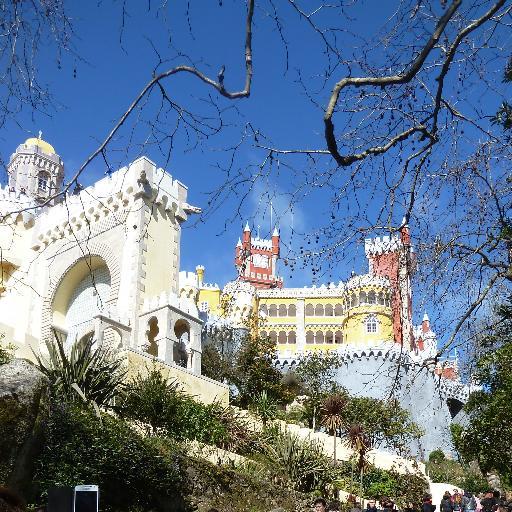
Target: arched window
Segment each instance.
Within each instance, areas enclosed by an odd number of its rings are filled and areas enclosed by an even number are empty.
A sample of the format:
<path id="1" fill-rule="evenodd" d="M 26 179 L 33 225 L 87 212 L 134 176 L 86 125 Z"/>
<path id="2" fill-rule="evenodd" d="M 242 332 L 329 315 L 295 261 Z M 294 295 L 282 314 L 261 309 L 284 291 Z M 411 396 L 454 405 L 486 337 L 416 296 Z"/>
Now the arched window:
<path id="1" fill-rule="evenodd" d="M 359 304 L 357 295 L 353 293 L 351 296 L 351 307 L 357 307 Z"/>
<path id="2" fill-rule="evenodd" d="M 146 335 L 148 343 L 147 345 L 146 352 L 153 356 L 158 356 L 158 347 L 155 339 L 158 335 L 159 331 L 158 321 L 156 317 L 151 317 L 148 322 L 147 326 Z"/>
<path id="3" fill-rule="evenodd" d="M 371 304 L 376 304 L 376 293 L 374 291 L 370 291 L 368 295 L 368 303 Z"/>
<path id="4" fill-rule="evenodd" d="M 337 316 L 342 316 L 343 314 L 343 308 L 342 304 L 336 304 L 334 310 L 334 315 Z"/>
<path id="5" fill-rule="evenodd" d="M 314 335 L 313 331 L 307 331 L 306 334 L 306 343 L 311 344 L 315 343 L 314 342 Z"/>
<path id="6" fill-rule="evenodd" d="M 288 343 L 291 344 L 295 344 L 296 342 L 296 335 L 295 331 L 290 331 L 288 335 Z"/>
<path id="7" fill-rule="evenodd" d="M 333 316 L 334 312 L 333 307 L 331 304 L 326 304 L 325 307 L 325 316 Z"/>
<path id="8" fill-rule="evenodd" d="M 363 291 L 361 291 L 359 295 L 359 304 L 366 304 L 367 302 L 367 296 L 365 292 Z"/>
<path id="9" fill-rule="evenodd" d="M 288 306 L 288 316 L 291 317 L 296 317 L 296 308 L 295 304 L 292 304 Z"/>
<path id="10" fill-rule="evenodd" d="M 317 331 L 315 337 L 315 343 L 320 344 L 326 343 L 325 342 L 324 333 L 321 331 Z"/>
<path id="11" fill-rule="evenodd" d="M 269 336 L 269 338 L 272 343 L 276 343 L 277 341 L 277 333 L 274 331 L 270 331 Z"/>
<path id="12" fill-rule="evenodd" d="M 385 299 L 385 303 L 386 307 L 390 307 L 390 298 L 389 294 L 386 294 Z"/>
<path id="13" fill-rule="evenodd" d="M 375 333 L 377 332 L 378 324 L 377 319 L 375 315 L 370 315 L 365 319 L 366 331 L 368 333 Z"/>
<path id="14" fill-rule="evenodd" d="M 333 332 L 329 330 L 325 334 L 325 342 L 329 344 L 332 344 L 334 341 L 334 336 Z"/>
<path id="15" fill-rule="evenodd" d="M 50 181 L 50 175 L 46 172 L 42 171 L 38 173 L 38 189 L 45 192 L 49 189 Z"/>
<path id="16" fill-rule="evenodd" d="M 287 316 L 287 306 L 284 304 L 280 304 L 278 308 L 278 315 L 279 317 L 283 317 Z"/>
<path id="17" fill-rule="evenodd" d="M 324 309 L 323 304 L 317 304 L 315 308 L 315 316 L 324 316 Z"/>
<path id="18" fill-rule="evenodd" d="M 275 304 L 271 304 L 268 309 L 268 315 L 271 317 L 276 317 L 277 315 L 277 307 Z"/>
<path id="19" fill-rule="evenodd" d="M 305 315 L 308 316 L 314 316 L 314 308 L 313 304 L 307 304 L 305 310 Z"/>
<path id="20" fill-rule="evenodd" d="M 335 334 L 335 343 L 338 344 L 342 344 L 343 342 L 343 336 L 341 331 L 336 331 Z"/>
<path id="21" fill-rule="evenodd" d="M 281 344 L 286 344 L 287 342 L 287 335 L 285 331 L 280 331 L 278 335 L 278 343 Z"/>
<path id="22" fill-rule="evenodd" d="M 264 304 L 262 305 L 261 305 L 259 309 L 260 313 L 265 314 L 263 315 L 268 315 L 268 310 L 266 305 Z"/>
<path id="23" fill-rule="evenodd" d="M 262 339 L 266 339 L 268 335 L 268 333 L 264 330 L 262 331 L 261 331 L 260 335 Z"/>
<path id="24" fill-rule="evenodd" d="M 381 305 L 385 305 L 385 300 L 383 292 L 380 292 L 378 295 L 378 303 Z"/>

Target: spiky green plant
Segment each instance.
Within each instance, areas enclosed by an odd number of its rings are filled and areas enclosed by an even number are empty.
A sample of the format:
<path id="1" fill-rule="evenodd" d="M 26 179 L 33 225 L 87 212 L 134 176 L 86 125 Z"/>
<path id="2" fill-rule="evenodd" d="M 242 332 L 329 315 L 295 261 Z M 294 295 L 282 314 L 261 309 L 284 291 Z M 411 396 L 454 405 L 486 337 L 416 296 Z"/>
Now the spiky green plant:
<path id="1" fill-rule="evenodd" d="M 366 433 L 363 425 L 356 423 L 348 426 L 345 430 L 344 435 L 347 440 L 350 447 L 355 453 L 357 456 L 357 465 L 360 477 L 360 498 L 362 503 L 363 495 L 363 478 L 365 469 L 369 466 L 369 462 L 366 457 L 366 456 L 371 449 L 371 439 Z M 353 475 L 352 477 L 351 488 L 353 485 Z"/>
<path id="2" fill-rule="evenodd" d="M 321 424 L 326 427 L 333 437 L 333 462 L 336 466 L 337 461 L 336 452 L 337 431 L 343 426 L 343 411 L 345 410 L 348 401 L 346 396 L 339 394 L 334 394 L 327 397 L 322 404 L 321 413 Z"/>
<path id="3" fill-rule="evenodd" d="M 55 331 L 52 339 L 45 341 L 48 353 L 47 357 L 34 352 L 38 368 L 50 381 L 53 393 L 64 400 L 81 401 L 92 404 L 99 415 L 99 408 L 109 406 L 113 400 L 121 391 L 126 372 L 123 368 L 123 361 L 110 350 L 102 347 L 95 348 L 93 336 L 88 336 L 74 343 L 69 351 L 65 350 L 63 337 Z"/>
<path id="4" fill-rule="evenodd" d="M 313 442 L 304 440 L 289 431 L 281 431 L 277 429 L 269 429 L 264 445 L 263 452 L 267 460 L 267 466 L 277 480 L 281 480 L 297 491 L 308 492 L 322 488 L 336 480 L 335 471 L 328 457 L 325 456 L 321 447 Z"/>
<path id="5" fill-rule="evenodd" d="M 264 427 L 266 427 L 267 423 L 272 420 L 276 418 L 277 414 L 277 402 L 273 398 L 269 396 L 266 390 L 262 390 L 255 398 L 251 405 L 251 410 L 255 412 L 259 417 L 262 421 Z"/>

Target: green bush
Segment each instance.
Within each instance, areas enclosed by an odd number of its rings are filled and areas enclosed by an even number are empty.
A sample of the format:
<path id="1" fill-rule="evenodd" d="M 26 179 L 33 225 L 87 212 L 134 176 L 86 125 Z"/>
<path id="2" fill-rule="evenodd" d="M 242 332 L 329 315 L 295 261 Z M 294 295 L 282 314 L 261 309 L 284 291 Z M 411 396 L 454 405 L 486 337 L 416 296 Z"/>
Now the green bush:
<path id="1" fill-rule="evenodd" d="M 127 385 L 122 398 L 118 401 L 117 410 L 122 417 L 136 422 L 150 434 L 168 436 L 178 441 L 189 440 L 195 440 L 239 452 L 246 452 L 251 442 L 251 435 L 245 425 L 231 409 L 216 403 L 206 405 L 196 401 L 181 390 L 177 383 L 166 378 L 154 367 L 146 376 L 139 375 L 132 382 Z"/>
<path id="2" fill-rule="evenodd" d="M 183 496 L 182 459 L 178 451 L 154 438 L 144 438 L 124 422 L 110 415 L 103 414 L 101 423 L 92 411 L 73 405 L 53 405 L 45 429 L 45 448 L 36 463 L 35 485 L 39 496 L 44 496 L 49 487 L 57 485 L 97 484 L 100 488 L 102 509 L 112 511 L 125 511 L 138 509 L 164 511 L 169 510 L 186 510 Z"/>
<path id="3" fill-rule="evenodd" d="M 14 345 L 4 342 L 5 334 L 0 333 L 0 365 L 9 363 L 14 357 L 15 349 Z"/>
<path id="4" fill-rule="evenodd" d="M 445 458 L 438 458 L 435 450 L 429 458 L 429 460 L 426 464 L 426 468 L 430 479 L 434 482 L 449 482 L 462 488 L 474 493 L 485 491 L 489 485 L 480 471 L 476 468 L 472 468 L 458 461 Z"/>

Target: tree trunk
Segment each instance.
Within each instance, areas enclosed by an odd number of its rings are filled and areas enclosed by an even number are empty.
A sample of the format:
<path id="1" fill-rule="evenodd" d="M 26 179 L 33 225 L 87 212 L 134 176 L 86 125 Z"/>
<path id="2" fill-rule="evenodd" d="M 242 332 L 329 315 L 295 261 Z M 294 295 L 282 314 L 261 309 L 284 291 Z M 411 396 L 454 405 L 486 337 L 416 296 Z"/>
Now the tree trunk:
<path id="1" fill-rule="evenodd" d="M 363 477 L 364 467 L 362 466 L 360 470 L 360 507 L 362 511 L 363 509 L 363 499 L 364 501 L 363 494 Z"/>
<path id="2" fill-rule="evenodd" d="M 333 436 L 334 441 L 333 448 L 333 458 L 334 466 L 338 465 L 337 464 L 337 454 L 336 450 L 337 448 L 336 444 L 337 445 L 336 441 L 337 441 L 336 433 L 336 429 L 334 429 L 332 434 Z"/>

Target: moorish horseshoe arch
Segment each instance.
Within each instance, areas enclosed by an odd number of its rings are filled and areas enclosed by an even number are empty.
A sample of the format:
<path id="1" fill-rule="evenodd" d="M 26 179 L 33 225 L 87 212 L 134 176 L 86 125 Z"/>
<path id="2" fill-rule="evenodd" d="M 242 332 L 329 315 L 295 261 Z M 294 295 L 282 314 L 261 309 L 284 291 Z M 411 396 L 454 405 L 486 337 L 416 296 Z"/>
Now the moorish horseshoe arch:
<path id="1" fill-rule="evenodd" d="M 70 250 L 70 254 L 72 261 L 64 270 L 60 272 L 59 278 L 55 282 L 51 283 L 43 303 L 41 329 L 41 342 L 51 337 L 53 314 L 52 306 L 57 292 L 61 284 L 69 273 L 80 261 L 90 257 L 98 257 L 103 260 L 110 274 L 110 294 L 109 298 L 105 303 L 110 306 L 116 302 L 119 294 L 120 280 L 120 269 L 118 259 L 108 245 L 97 243 L 93 243 L 88 246 L 85 254 L 81 247 L 76 246 Z"/>

